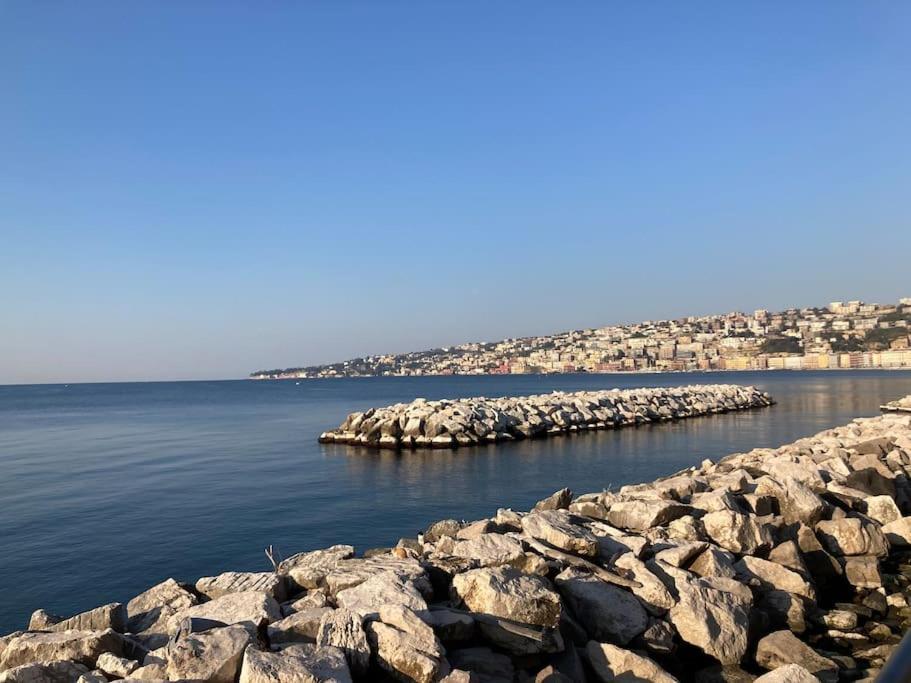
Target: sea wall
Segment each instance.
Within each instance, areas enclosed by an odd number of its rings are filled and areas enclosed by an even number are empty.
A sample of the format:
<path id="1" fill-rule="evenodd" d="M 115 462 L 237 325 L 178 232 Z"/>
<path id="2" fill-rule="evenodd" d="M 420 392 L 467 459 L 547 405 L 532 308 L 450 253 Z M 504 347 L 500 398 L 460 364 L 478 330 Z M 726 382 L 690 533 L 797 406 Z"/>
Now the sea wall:
<path id="1" fill-rule="evenodd" d="M 276 562 L 273 572 L 226 572 L 187 585 L 169 578 L 123 604 L 111 603 L 66 619 L 38 609 L 24 631 L 0 638 L 0 683 L 32 681 L 197 681 L 255 683 L 278 681 L 560 682 L 565 681 L 755 681 L 766 683 L 872 680 L 911 624 L 911 415 L 893 413 L 855 421 L 778 448 L 762 448 L 703 463 L 653 482 L 575 496 L 564 488 L 524 512 L 502 509 L 479 521 L 441 520 L 392 547 L 359 554 L 348 544 L 299 553 Z"/>
<path id="2" fill-rule="evenodd" d="M 475 398 L 429 401 L 425 399 L 350 414 L 338 428 L 321 434 L 319 440 L 324 443 L 338 443 L 377 448 L 450 448 L 558 435 L 588 430 L 609 429 L 772 405 L 773 401 L 768 394 L 750 386 L 726 385 L 695 385 L 681 387 L 551 393 L 521 397 Z"/>

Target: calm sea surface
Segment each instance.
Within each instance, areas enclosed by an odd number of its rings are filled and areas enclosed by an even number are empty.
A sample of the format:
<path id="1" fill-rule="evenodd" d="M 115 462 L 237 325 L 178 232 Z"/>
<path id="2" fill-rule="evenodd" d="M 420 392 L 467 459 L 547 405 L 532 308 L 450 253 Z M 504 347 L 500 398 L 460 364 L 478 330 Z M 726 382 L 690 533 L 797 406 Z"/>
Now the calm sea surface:
<path id="1" fill-rule="evenodd" d="M 115 600 L 124 601 L 167 576 L 189 580 L 227 570 L 268 570 L 263 548 L 274 543 L 284 555 L 346 541 L 362 549 L 390 544 L 444 517 L 471 519 L 492 515 L 499 506 L 527 509 L 536 500 L 565 485 L 580 493 L 654 478 L 710 458 L 759 446 L 775 446 L 861 416 L 877 414 L 880 403 L 911 393 L 910 372 L 838 372 L 391 378 L 258 382 L 242 381 L 19 386 L 0 386 L 0 634 L 25 627 L 30 612 L 39 607 L 65 615 Z M 422 397 L 519 395 L 552 391 L 722 382 L 753 384 L 770 392 L 779 403 L 772 408 L 693 419 L 674 423 L 448 452 L 372 453 L 315 442 L 320 431 L 336 426 L 350 411 Z"/>

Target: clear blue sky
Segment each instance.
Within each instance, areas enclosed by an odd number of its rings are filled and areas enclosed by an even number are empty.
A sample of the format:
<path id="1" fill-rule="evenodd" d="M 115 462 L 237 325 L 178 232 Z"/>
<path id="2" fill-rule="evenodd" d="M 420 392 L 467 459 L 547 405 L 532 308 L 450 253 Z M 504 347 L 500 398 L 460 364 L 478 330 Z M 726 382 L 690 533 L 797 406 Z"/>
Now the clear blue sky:
<path id="1" fill-rule="evenodd" d="M 900 2 L 256 2 L 7 2 L 0 7 L 0 383 L 142 379 L 240 377 L 253 370 L 657 317 L 818 304 L 845 297 L 884 302 L 911 295 L 911 87 L 911 4 Z"/>

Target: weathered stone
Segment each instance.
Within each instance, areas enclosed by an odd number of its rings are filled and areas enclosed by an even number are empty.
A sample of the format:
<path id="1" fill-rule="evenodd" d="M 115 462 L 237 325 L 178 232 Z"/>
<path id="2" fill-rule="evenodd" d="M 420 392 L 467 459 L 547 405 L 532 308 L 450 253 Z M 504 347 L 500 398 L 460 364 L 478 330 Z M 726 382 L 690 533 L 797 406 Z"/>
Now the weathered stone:
<path id="1" fill-rule="evenodd" d="M 299 590 L 319 588 L 323 584 L 326 576 L 342 560 L 354 557 L 354 546 L 346 545 L 336 545 L 329 548 L 295 554 L 281 562 L 278 567 L 278 573 L 287 577 L 292 586 Z"/>
<path id="2" fill-rule="evenodd" d="M 639 601 L 631 594 L 622 589 L 600 580 L 589 574 L 570 567 L 557 576 L 556 583 L 569 608 L 592 638 L 599 640 L 611 640 L 625 645 L 644 631 L 648 625 L 648 616 Z"/>
<path id="3" fill-rule="evenodd" d="M 124 649 L 124 641 L 120 635 L 111 630 L 104 631 L 80 631 L 26 632 L 9 641 L 0 658 L 0 671 L 31 663 L 70 660 L 93 668 L 99 655 L 107 651 L 122 656 Z"/>
<path id="4" fill-rule="evenodd" d="M 874 555 L 880 557 L 885 556 L 888 551 L 888 543 L 879 528 L 856 518 L 845 518 L 819 522 L 816 526 L 816 533 L 822 543 L 830 553 L 841 556 L 854 555 Z"/>
<path id="5" fill-rule="evenodd" d="M 52 627 L 64 620 L 64 618 L 50 613 L 43 609 L 38 609 L 33 612 L 28 623 L 28 631 L 43 630 L 52 630 Z"/>
<path id="6" fill-rule="evenodd" d="M 119 632 L 126 631 L 127 615 L 125 606 L 120 603 L 111 603 L 78 614 L 74 616 L 40 626 L 32 624 L 40 619 L 37 613 L 32 615 L 29 626 L 30 630 L 63 631 L 102 631 L 109 629 Z"/>
<path id="7" fill-rule="evenodd" d="M 783 566 L 804 576 L 809 576 L 809 571 L 804 561 L 799 548 L 796 542 L 792 540 L 788 540 L 774 547 L 770 552 L 768 558 L 771 561 Z"/>
<path id="8" fill-rule="evenodd" d="M 126 678 L 140 666 L 137 661 L 123 657 L 119 657 L 111 653 L 106 652 L 100 655 L 97 659 L 95 666 L 105 674 L 115 678 Z"/>
<path id="9" fill-rule="evenodd" d="M 901 513 L 893 498 L 885 495 L 871 496 L 864 499 L 862 506 L 863 510 L 867 516 L 883 525 L 896 521 L 902 517 Z"/>
<path id="10" fill-rule="evenodd" d="M 230 593 L 254 591 L 267 593 L 277 600 L 284 600 L 285 596 L 284 582 L 281 576 L 273 572 L 225 572 L 217 576 L 200 578 L 195 585 L 196 590 L 210 599 L 214 599 Z"/>
<path id="11" fill-rule="evenodd" d="M 462 602 L 472 611 L 494 615 L 522 623 L 550 627 L 557 625 L 560 613 L 560 598 L 549 586 L 547 580 L 535 575 L 524 574 L 513 568 L 505 566 L 473 570 L 456 576 L 452 585 L 454 597 Z"/>
<path id="12" fill-rule="evenodd" d="M 574 524 L 572 514 L 562 510 L 546 510 L 527 514 L 522 520 L 523 530 L 527 535 L 550 544 L 555 547 L 566 551 L 592 557 L 597 556 L 599 551 L 599 544 L 594 535 L 584 527 Z"/>
<path id="13" fill-rule="evenodd" d="M 434 543 L 445 537 L 455 538 L 461 528 L 461 523 L 453 519 L 448 519 L 436 522 L 429 527 L 424 533 L 424 541 L 428 543 Z"/>
<path id="14" fill-rule="evenodd" d="M 633 593 L 652 614 L 661 615 L 676 602 L 663 582 L 649 570 L 646 564 L 629 553 L 618 557 L 613 564 L 620 572 L 640 585 L 632 587 Z"/>
<path id="15" fill-rule="evenodd" d="M 232 683 L 237 679 L 245 651 L 251 642 L 251 635 L 243 626 L 235 625 L 221 628 L 217 628 L 201 633 L 193 633 L 179 638 L 166 648 L 166 678 L 174 680 L 199 680 L 211 683 Z"/>
<path id="16" fill-rule="evenodd" d="M 481 567 L 518 563 L 524 556 L 524 550 L 520 542 L 508 536 L 494 533 L 495 534 L 483 534 L 472 540 L 459 541 L 454 543 L 451 554 L 458 557 L 476 559 Z"/>
<path id="17" fill-rule="evenodd" d="M 352 683 L 351 674 L 343 653 L 337 648 L 302 644 L 285 647 L 279 653 L 266 652 L 249 647 L 245 653 L 238 683 Z"/>
<path id="18" fill-rule="evenodd" d="M 411 582 L 419 592 L 424 593 L 432 590 L 425 571 L 419 562 L 412 558 L 401 558 L 389 553 L 364 558 L 354 558 L 341 561 L 325 575 L 324 581 L 331 595 L 336 595 L 341 591 L 354 587 L 378 575 L 390 572 L 406 582 Z"/>
<path id="19" fill-rule="evenodd" d="M 700 554 L 691 562 L 687 568 L 689 571 L 703 577 L 714 576 L 733 578 L 736 574 L 733 555 L 714 546 L 710 546 Z"/>
<path id="20" fill-rule="evenodd" d="M 638 681 L 654 683 L 676 683 L 677 679 L 666 672 L 652 660 L 632 652 L 607 643 L 602 643 L 591 641 L 586 645 L 586 655 L 598 680 L 607 683 L 615 681 L 626 681 L 633 682 Z"/>
<path id="21" fill-rule="evenodd" d="M 173 615 L 169 621 L 168 632 L 174 634 L 182 620 L 189 618 L 200 618 L 212 620 L 228 625 L 238 624 L 246 626 L 252 632 L 264 625 L 282 620 L 280 605 L 268 594 L 256 591 L 246 591 L 235 593 L 229 593 L 208 602 L 187 608 Z"/>
<path id="22" fill-rule="evenodd" d="M 754 554 L 761 548 L 770 547 L 772 543 L 772 536 L 767 526 L 759 523 L 753 517 L 731 511 L 717 511 L 705 515 L 702 519 L 706 532 L 715 543 L 725 549 L 738 554 Z"/>
<path id="23" fill-rule="evenodd" d="M 608 521 L 614 526 L 635 531 L 644 531 L 654 527 L 664 525 L 691 512 L 691 508 L 685 505 L 665 500 L 632 500 L 613 503 L 608 511 Z"/>
<path id="24" fill-rule="evenodd" d="M 133 634 L 152 633 L 166 633 L 168 623 L 172 616 L 178 612 L 197 604 L 198 600 L 196 596 L 173 579 L 167 579 L 130 600 L 127 605 L 127 613 L 128 617 L 127 630 Z"/>
<path id="25" fill-rule="evenodd" d="M 0 683 L 74 683 L 89 672 L 87 667 L 76 662 L 66 661 L 47 661 L 45 662 L 35 662 L 15 667 L 6 671 L 0 672 Z"/>
<path id="26" fill-rule="evenodd" d="M 906 548 L 911 546 L 911 517 L 905 517 L 888 523 L 882 526 L 882 530 L 891 545 L 898 547 Z"/>
<path id="27" fill-rule="evenodd" d="M 406 606 L 413 610 L 422 611 L 427 609 L 427 604 L 423 597 L 412 582 L 406 577 L 394 572 L 386 571 L 378 574 L 352 588 L 346 589 L 337 593 L 336 600 L 338 605 L 357 613 L 363 618 L 376 616 L 381 605 L 388 604 L 393 604 Z"/>
<path id="28" fill-rule="evenodd" d="M 813 525 L 825 516 L 828 505 L 811 489 L 803 483 L 791 480 L 779 482 L 769 477 L 760 477 L 756 483 L 755 494 L 772 496 L 777 500 L 781 515 L 787 523 L 794 523 L 801 522 L 809 525 Z"/>
<path id="29" fill-rule="evenodd" d="M 778 668 L 755 679 L 754 683 L 819 683 L 820 679 L 798 664 L 787 664 Z"/>
<path id="30" fill-rule="evenodd" d="M 363 676 L 368 669 L 371 653 L 366 634 L 363 628 L 361 616 L 347 609 L 338 609 L 324 615 L 320 623 L 316 640 L 317 645 L 336 647 L 342 651 L 354 676 Z"/>
<path id="31" fill-rule="evenodd" d="M 272 645 L 297 642 L 315 642 L 321 620 L 325 614 L 330 613 L 333 609 L 326 607 L 305 609 L 294 613 L 287 617 L 268 625 L 267 630 L 269 641 Z"/>
<path id="32" fill-rule="evenodd" d="M 877 557 L 873 556 L 864 555 L 862 556 L 843 557 L 844 575 L 846 580 L 853 586 L 857 588 L 880 588 L 883 584 L 883 578 L 880 572 L 879 561 Z"/>
<path id="33" fill-rule="evenodd" d="M 763 590 L 781 590 L 799 595 L 812 600 L 816 599 L 815 591 L 812 585 L 799 574 L 777 563 L 751 556 L 744 556 L 734 566 L 739 580 L 759 586 Z"/>
<path id="34" fill-rule="evenodd" d="M 666 566 L 662 568 L 671 576 L 680 599 L 669 611 L 669 620 L 677 630 L 682 640 L 699 648 L 723 664 L 738 664 L 745 654 L 748 644 L 749 613 L 752 600 L 736 590 L 734 580 L 715 577 L 709 578 L 696 578 L 680 570 Z M 726 580 L 734 584 L 721 587 Z"/>
<path id="35" fill-rule="evenodd" d="M 551 510 L 566 509 L 572 501 L 572 494 L 571 490 L 567 488 L 563 488 L 535 504 L 533 508 L 534 511 Z"/>
<path id="36" fill-rule="evenodd" d="M 407 682 L 424 683 L 431 683 L 436 680 L 440 670 L 440 652 L 434 643 L 435 637 L 428 641 L 382 622 L 372 622 L 367 625 L 368 636 L 375 652 L 378 665 L 396 678 Z"/>
<path id="37" fill-rule="evenodd" d="M 797 638 L 790 631 L 782 630 L 768 635 L 761 639 L 757 645 L 756 660 L 759 665 L 768 670 L 773 670 L 788 664 L 798 664 L 822 680 L 834 683 L 838 678 L 838 665 L 830 659 L 820 655 Z"/>

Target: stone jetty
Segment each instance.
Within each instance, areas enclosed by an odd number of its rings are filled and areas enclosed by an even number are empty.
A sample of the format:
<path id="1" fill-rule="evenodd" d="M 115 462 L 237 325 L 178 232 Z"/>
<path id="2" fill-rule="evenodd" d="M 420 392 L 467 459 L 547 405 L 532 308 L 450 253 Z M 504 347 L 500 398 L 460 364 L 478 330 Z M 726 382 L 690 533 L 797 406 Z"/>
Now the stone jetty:
<path id="1" fill-rule="evenodd" d="M 274 562 L 274 572 L 226 572 L 186 584 L 168 578 L 125 603 L 112 603 L 66 618 L 38 609 L 21 631 L 0 638 L 0 682 L 202 681 L 228 683 L 384 681 L 478 683 L 653 681 L 796 683 L 873 680 L 911 621 L 911 415 L 892 413 L 858 420 L 778 448 L 763 448 L 702 463 L 657 481 L 579 495 L 561 489 L 526 512 L 500 509 L 484 520 L 438 520 L 415 537 L 401 539 L 395 547 L 357 553 L 349 544 L 302 552 Z"/>
<path id="2" fill-rule="evenodd" d="M 750 386 L 726 385 L 694 385 L 682 387 L 552 393 L 522 397 L 474 398 L 429 401 L 424 399 L 350 414 L 338 428 L 320 435 L 319 442 L 348 444 L 373 448 L 451 448 L 551 436 L 590 430 L 609 429 L 766 406 L 774 403 L 768 394 Z"/>

